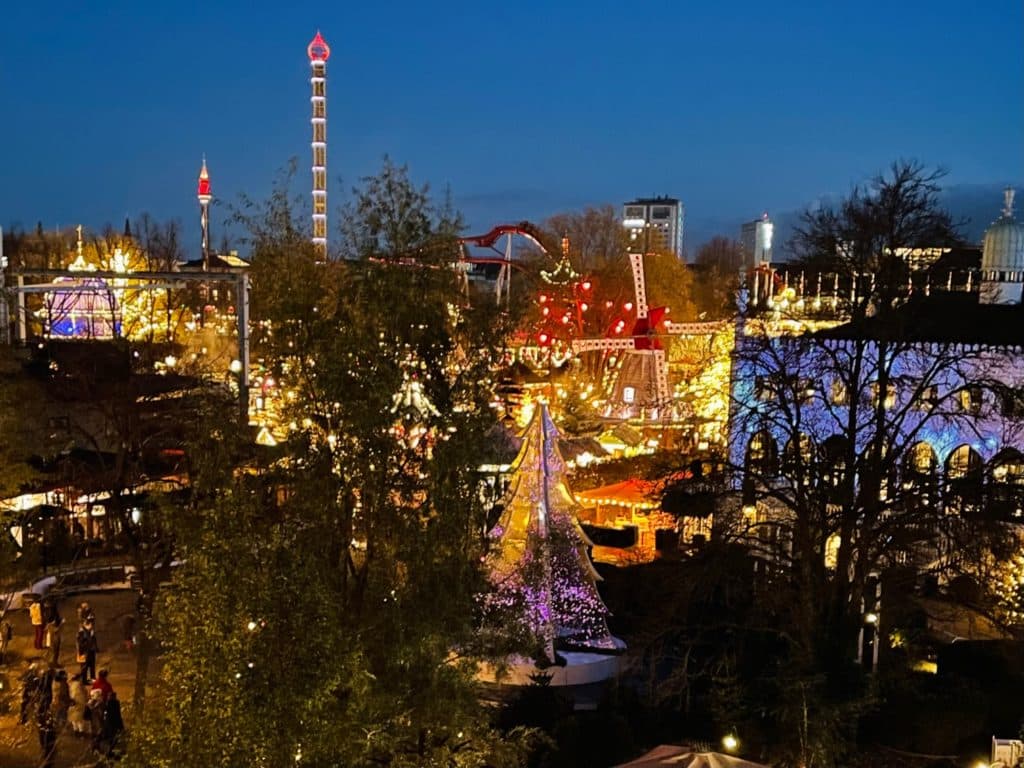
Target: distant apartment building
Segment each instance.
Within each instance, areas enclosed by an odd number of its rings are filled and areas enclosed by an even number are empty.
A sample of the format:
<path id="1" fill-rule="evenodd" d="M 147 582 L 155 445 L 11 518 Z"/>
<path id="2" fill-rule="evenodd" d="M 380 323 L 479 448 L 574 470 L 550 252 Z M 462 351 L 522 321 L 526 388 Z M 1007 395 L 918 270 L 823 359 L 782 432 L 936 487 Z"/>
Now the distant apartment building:
<path id="1" fill-rule="evenodd" d="M 679 258 L 684 258 L 683 244 L 684 230 L 684 205 L 677 199 L 666 197 L 642 198 L 623 204 L 623 224 L 629 233 L 631 247 L 646 253 L 654 251 L 671 252 Z"/>
<path id="2" fill-rule="evenodd" d="M 761 218 L 742 224 L 740 234 L 740 242 L 743 255 L 743 269 L 745 270 L 757 267 L 761 263 L 770 262 L 772 258 L 772 243 L 774 226 L 766 212 Z"/>

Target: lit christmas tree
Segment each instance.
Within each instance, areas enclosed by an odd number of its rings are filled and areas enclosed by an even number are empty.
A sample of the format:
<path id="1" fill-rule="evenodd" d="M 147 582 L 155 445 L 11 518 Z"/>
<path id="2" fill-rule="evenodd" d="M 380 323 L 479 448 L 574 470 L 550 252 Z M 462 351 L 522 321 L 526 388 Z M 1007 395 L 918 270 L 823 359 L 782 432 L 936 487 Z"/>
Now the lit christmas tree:
<path id="1" fill-rule="evenodd" d="M 485 622 L 510 632 L 528 647 L 538 663 L 556 664 L 555 650 L 614 651 L 617 647 L 605 621 L 608 613 L 595 584 L 600 580 L 586 552 L 589 541 L 575 518 L 577 503 L 565 480 L 566 465 L 558 449 L 559 434 L 545 405 L 539 405 L 526 429 L 521 449 L 511 468 L 511 480 L 500 518 L 491 532 L 492 548 L 488 561 L 493 591 L 484 598 Z"/>

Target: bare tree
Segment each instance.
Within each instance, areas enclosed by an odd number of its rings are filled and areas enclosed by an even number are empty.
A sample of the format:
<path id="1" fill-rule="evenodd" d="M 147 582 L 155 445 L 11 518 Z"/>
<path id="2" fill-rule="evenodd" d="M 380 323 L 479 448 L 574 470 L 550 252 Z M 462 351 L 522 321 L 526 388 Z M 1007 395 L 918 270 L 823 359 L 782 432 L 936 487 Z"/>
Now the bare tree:
<path id="1" fill-rule="evenodd" d="M 814 700 L 818 713 L 812 726 L 800 725 L 801 702 L 781 699 L 779 726 L 797 735 L 795 757 L 807 765 L 825 764 L 860 694 L 857 687 L 836 687 L 843 670 L 856 656 L 865 623 L 876 647 L 895 623 L 879 610 L 879 586 L 895 568 L 912 568 L 919 574 L 949 574 L 962 565 L 963 544 L 1003 530 L 986 517 L 983 458 L 972 445 L 987 440 L 1019 445 L 1023 422 L 1005 415 L 1001 400 L 991 394 L 993 380 L 1022 384 L 1005 349 L 995 349 L 940 318 L 977 300 L 965 292 L 942 296 L 915 292 L 904 250 L 959 243 L 954 221 L 936 202 L 941 175 L 914 162 L 899 162 L 864 188 L 858 188 L 837 208 L 807 212 L 793 242 L 799 270 L 825 272 L 841 287 L 842 298 L 825 309 L 791 287 L 749 309 L 736 345 L 730 463 L 741 480 L 742 504 L 731 527 L 766 563 L 766 602 L 773 606 L 775 626 L 785 646 L 783 675 L 794 684 L 787 689 Z"/>

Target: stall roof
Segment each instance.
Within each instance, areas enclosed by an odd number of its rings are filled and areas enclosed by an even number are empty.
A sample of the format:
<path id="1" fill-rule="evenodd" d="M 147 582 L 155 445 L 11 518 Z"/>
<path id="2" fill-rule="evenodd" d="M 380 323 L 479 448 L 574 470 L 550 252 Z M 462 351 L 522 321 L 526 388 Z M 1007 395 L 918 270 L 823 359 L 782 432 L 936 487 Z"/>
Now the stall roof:
<path id="1" fill-rule="evenodd" d="M 625 481 L 588 490 L 574 492 L 578 501 L 602 504 L 614 504 L 637 507 L 645 509 L 655 509 L 660 507 L 660 500 L 658 490 L 658 483 L 632 478 Z"/>

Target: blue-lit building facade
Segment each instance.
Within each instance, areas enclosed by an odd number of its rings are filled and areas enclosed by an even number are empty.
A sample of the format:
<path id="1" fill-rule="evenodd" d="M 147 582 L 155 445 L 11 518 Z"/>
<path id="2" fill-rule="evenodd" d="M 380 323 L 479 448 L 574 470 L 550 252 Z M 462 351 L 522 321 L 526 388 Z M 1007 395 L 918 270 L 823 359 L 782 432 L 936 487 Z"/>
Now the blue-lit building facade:
<path id="1" fill-rule="evenodd" d="M 737 332 L 732 377 L 729 460 L 745 517 L 769 529 L 773 519 L 781 523 L 772 534 L 774 544 L 787 535 L 785 498 L 816 493 L 826 510 L 832 494 L 857 495 L 861 474 L 877 464 L 884 475 L 876 485 L 887 514 L 930 513 L 928 517 L 977 514 L 1024 523 L 1024 263 L 1024 226 L 1013 219 L 1011 191 L 1002 216 L 988 229 L 982 248 L 917 249 L 902 256 L 915 262 L 890 311 L 872 311 L 869 296 L 877 291 L 874 275 L 839 276 L 763 267 L 751 278 Z M 936 552 L 915 552 L 911 541 L 897 559 L 901 563 L 928 561 Z M 869 308 L 854 319 L 852 310 L 858 302 Z M 878 462 L 862 460 L 872 454 Z"/>

